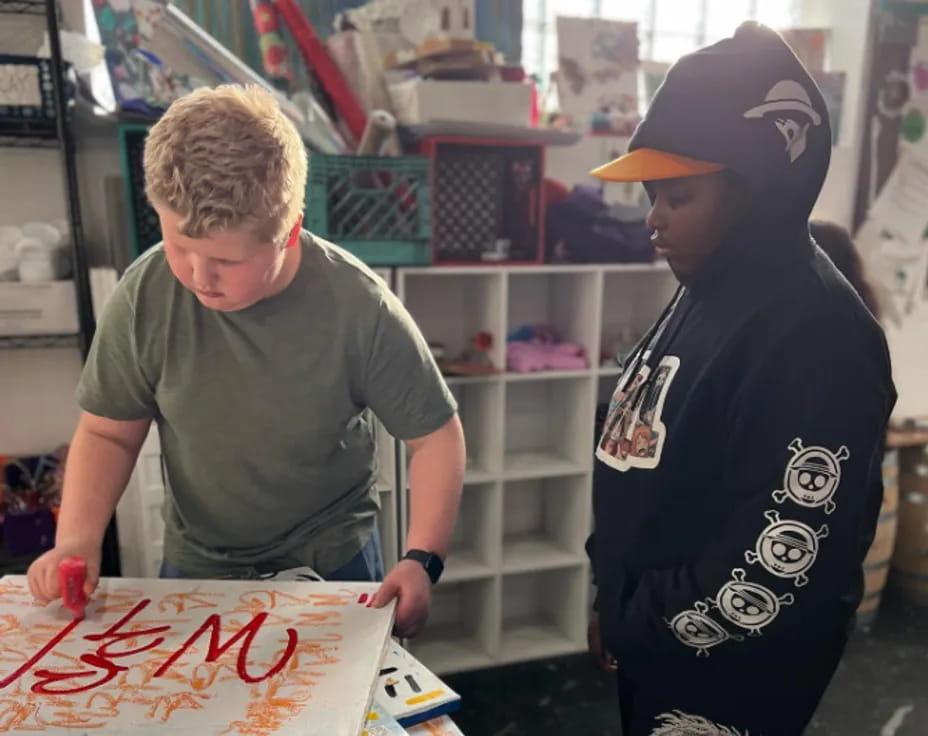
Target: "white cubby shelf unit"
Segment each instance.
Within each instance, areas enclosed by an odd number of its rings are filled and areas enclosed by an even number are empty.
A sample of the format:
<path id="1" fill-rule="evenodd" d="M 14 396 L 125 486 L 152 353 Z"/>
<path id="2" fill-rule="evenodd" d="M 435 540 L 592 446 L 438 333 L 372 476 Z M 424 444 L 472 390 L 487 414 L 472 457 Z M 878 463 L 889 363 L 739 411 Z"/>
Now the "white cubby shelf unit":
<path id="1" fill-rule="evenodd" d="M 671 296 L 677 284 L 665 264 L 433 267 L 396 269 L 394 288 L 428 341 L 442 344 L 448 357 L 459 355 L 476 332 L 489 332 L 494 339 L 489 353 L 495 367 L 506 368 L 506 335 L 523 325 L 549 325 L 560 339 L 583 345 L 590 366 L 586 369 L 446 378 L 458 402 L 468 450 L 461 510 L 443 578 L 433 591 L 432 615 L 422 635 L 407 643 L 416 656 L 438 673 L 449 673 L 583 651 L 589 602 L 589 569 L 583 546 L 592 524 L 591 494 L 596 403 L 607 400 L 617 379 L 617 367 L 600 362 L 601 353 L 610 354 L 642 336 Z M 396 537 L 401 545 L 409 523 L 407 455 L 402 444 L 398 449 L 399 527 Z"/>

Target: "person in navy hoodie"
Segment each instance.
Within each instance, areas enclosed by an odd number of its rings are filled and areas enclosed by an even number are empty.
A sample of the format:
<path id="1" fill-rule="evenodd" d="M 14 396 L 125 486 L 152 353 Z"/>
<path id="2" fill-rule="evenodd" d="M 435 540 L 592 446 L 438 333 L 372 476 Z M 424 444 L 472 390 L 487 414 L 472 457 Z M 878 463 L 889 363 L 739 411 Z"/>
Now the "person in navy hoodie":
<path id="1" fill-rule="evenodd" d="M 671 302 L 627 361 L 597 445 L 594 481 L 595 530 L 587 545 L 597 591 L 589 632 L 592 651 L 617 670 L 624 736 L 711 734 L 766 736 L 802 734 L 842 655 L 863 588 L 861 564 L 874 534 L 882 493 L 882 437 L 896 398 L 885 337 L 867 307 L 809 236 L 809 217 L 828 168 L 832 142 L 827 111 L 818 87 L 780 35 L 753 21 L 741 25 L 732 37 L 682 58 L 671 68 L 624 155 L 593 173 L 608 181 L 643 181 L 653 205 L 647 220 L 658 255 L 665 257 L 681 285 Z"/>

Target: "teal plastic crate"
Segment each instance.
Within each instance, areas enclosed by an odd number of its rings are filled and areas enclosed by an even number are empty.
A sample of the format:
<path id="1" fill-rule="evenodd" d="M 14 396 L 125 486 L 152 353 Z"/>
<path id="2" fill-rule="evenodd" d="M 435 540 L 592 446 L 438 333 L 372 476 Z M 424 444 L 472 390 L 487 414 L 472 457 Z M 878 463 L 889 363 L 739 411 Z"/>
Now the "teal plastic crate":
<path id="1" fill-rule="evenodd" d="M 384 157 L 342 156 L 312 153 L 310 157 L 305 212 L 306 227 L 315 234 L 340 246 L 372 266 L 428 265 L 431 261 L 431 229 L 429 159 L 424 156 Z"/>
<path id="2" fill-rule="evenodd" d="M 118 128 L 119 145 L 128 215 L 131 254 L 132 260 L 162 240 L 160 224 L 157 214 L 148 201 L 145 192 L 143 161 L 144 143 L 151 125 L 143 124 L 120 124 Z"/>

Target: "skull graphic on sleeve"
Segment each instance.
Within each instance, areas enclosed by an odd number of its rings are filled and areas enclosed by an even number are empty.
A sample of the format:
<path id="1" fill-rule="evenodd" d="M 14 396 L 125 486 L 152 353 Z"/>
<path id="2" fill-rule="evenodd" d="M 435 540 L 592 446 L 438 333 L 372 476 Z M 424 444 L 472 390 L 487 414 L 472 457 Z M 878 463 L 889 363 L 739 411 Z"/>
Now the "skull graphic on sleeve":
<path id="1" fill-rule="evenodd" d="M 760 635 L 762 629 L 768 625 L 775 619 L 783 605 L 791 605 L 794 601 L 793 595 L 788 593 L 779 597 L 766 587 L 746 580 L 746 572 L 738 567 L 732 573 L 733 579 L 721 587 L 713 603 L 722 615 L 729 621 L 749 631 L 749 635 Z"/>
<path id="2" fill-rule="evenodd" d="M 764 516 L 771 522 L 761 533 L 757 539 L 755 551 L 747 551 L 744 556 L 748 564 L 760 563 L 767 571 L 776 576 L 793 580 L 796 587 L 802 587 L 809 582 L 805 574 L 815 562 L 819 549 L 819 540 L 828 536 L 828 526 L 823 524 L 817 532 L 803 523 L 791 520 L 781 520 L 778 511 L 768 510 Z"/>
<path id="3" fill-rule="evenodd" d="M 667 623 L 680 642 L 697 650 L 697 656 L 708 656 L 708 650 L 730 639 L 740 641 L 743 637 L 731 634 L 710 617 L 707 613 L 709 609 L 708 605 L 701 601 L 697 601 L 693 609 L 681 611 Z"/>
<path id="4" fill-rule="evenodd" d="M 843 445 L 835 454 L 824 447 L 816 446 L 804 447 L 801 439 L 797 438 L 790 443 L 789 448 L 794 455 L 787 465 L 784 477 L 784 489 L 773 491 L 773 498 L 778 504 L 790 499 L 805 507 L 824 507 L 826 514 L 831 514 L 836 508 L 833 498 L 841 480 L 841 463 L 849 457 L 849 450 Z"/>

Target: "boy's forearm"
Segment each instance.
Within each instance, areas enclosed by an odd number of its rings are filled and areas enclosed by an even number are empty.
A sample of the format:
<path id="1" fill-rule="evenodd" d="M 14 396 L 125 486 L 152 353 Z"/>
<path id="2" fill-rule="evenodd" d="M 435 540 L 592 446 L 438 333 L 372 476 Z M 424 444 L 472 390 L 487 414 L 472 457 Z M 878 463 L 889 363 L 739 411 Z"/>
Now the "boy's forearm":
<path id="1" fill-rule="evenodd" d="M 441 429 L 421 441 L 414 447 L 410 467 L 410 515 L 406 549 L 423 549 L 438 554 L 443 558 L 447 556 L 460 502 L 465 465 L 465 453 L 463 435 L 459 420 L 455 417 Z"/>
<path id="2" fill-rule="evenodd" d="M 56 543 L 78 539 L 102 542 L 106 528 L 131 475 L 144 434 L 136 444 L 134 437 L 127 441 L 99 434 L 81 425 L 76 432 L 69 449 L 62 494 L 62 503 L 57 524 Z"/>

